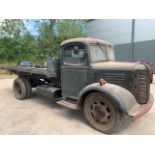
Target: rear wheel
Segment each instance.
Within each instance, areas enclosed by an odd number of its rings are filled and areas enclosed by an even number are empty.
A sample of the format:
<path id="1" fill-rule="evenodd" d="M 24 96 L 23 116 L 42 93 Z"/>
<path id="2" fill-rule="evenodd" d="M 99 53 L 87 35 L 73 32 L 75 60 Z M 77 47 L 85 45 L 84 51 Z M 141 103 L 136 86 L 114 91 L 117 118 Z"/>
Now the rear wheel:
<path id="1" fill-rule="evenodd" d="M 13 87 L 14 94 L 17 99 L 21 100 L 26 99 L 26 86 L 23 79 L 22 78 L 18 78 L 14 80 Z"/>
<path id="2" fill-rule="evenodd" d="M 29 80 L 25 78 L 22 78 L 25 84 L 26 88 L 26 98 L 30 98 L 32 94 L 32 89 L 31 84 Z"/>
<path id="3" fill-rule="evenodd" d="M 15 79 L 13 86 L 14 94 L 17 99 L 22 100 L 27 99 L 25 98 L 30 98 L 31 94 L 32 94 L 32 90 L 30 82 L 25 78 L 18 77 L 20 78 Z"/>
<path id="4" fill-rule="evenodd" d="M 94 92 L 96 93 L 92 93 L 87 96 L 84 103 L 84 114 L 87 120 L 91 126 L 99 131 L 104 133 L 109 134 L 115 131 L 119 128 L 121 124 L 121 119 L 120 121 L 121 115 L 121 114 L 117 106 L 110 101 L 110 100 L 103 96 L 104 95 L 98 92 Z"/>

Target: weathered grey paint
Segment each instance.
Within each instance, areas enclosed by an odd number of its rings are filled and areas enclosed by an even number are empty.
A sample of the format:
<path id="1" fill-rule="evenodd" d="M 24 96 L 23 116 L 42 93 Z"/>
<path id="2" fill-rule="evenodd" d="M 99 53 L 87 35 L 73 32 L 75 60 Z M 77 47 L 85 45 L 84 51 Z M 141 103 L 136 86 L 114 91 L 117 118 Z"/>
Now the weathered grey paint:
<path id="1" fill-rule="evenodd" d="M 61 82 L 62 88 L 62 93 L 64 97 L 77 97 L 80 91 L 85 87 L 87 80 L 87 70 L 86 68 L 82 68 L 83 66 L 78 67 L 74 67 L 74 66 L 70 68 L 67 66 L 63 66 L 61 70 L 62 74 L 62 84 Z"/>
<path id="2" fill-rule="evenodd" d="M 126 89 L 117 85 L 113 84 L 106 83 L 105 85 L 101 86 L 97 83 L 96 83 L 89 85 L 84 88 L 80 93 L 78 99 L 79 97 L 79 102 L 83 103 L 82 99 L 84 99 L 85 94 L 89 93 L 91 91 L 96 91 L 101 92 L 114 101 L 116 101 L 113 103 L 117 104 L 118 107 L 119 105 L 120 110 L 126 113 L 131 116 L 133 115 L 129 112 L 131 112 L 133 107 L 136 105 L 137 106 L 139 106 L 136 101 L 135 98 L 131 92 L 130 92 Z"/>
<path id="3" fill-rule="evenodd" d="M 79 93 L 84 87 L 90 84 L 98 82 L 100 79 L 104 79 L 108 82 L 112 84 L 115 84 L 125 88 L 132 92 L 135 96 L 138 103 L 142 104 L 146 103 L 149 97 L 148 93 L 149 89 L 150 80 L 148 74 L 149 74 L 148 70 L 146 66 L 141 64 L 137 64 L 126 62 L 127 63 L 116 62 L 114 61 L 93 63 L 90 61 L 86 63 L 79 65 L 73 63 L 64 63 L 65 57 L 63 53 L 66 46 L 69 46 L 79 44 L 83 44 L 86 49 L 85 52 L 87 52 L 86 57 L 87 55 L 87 60 L 91 60 L 89 58 L 89 47 L 92 42 L 96 44 L 96 45 L 101 44 L 104 42 L 102 40 L 101 42 L 97 39 L 87 38 L 83 38 L 81 39 L 71 39 L 67 40 L 61 44 L 62 51 L 61 56 L 62 56 L 61 69 L 61 80 L 62 94 L 63 98 L 67 99 L 72 98 L 76 100 Z M 140 85 L 138 82 L 134 81 L 141 81 L 144 83 Z M 142 90 L 142 88 L 146 88 L 147 91 Z M 139 80 L 135 78 L 140 77 Z M 140 93 L 144 95 L 139 95 Z"/>

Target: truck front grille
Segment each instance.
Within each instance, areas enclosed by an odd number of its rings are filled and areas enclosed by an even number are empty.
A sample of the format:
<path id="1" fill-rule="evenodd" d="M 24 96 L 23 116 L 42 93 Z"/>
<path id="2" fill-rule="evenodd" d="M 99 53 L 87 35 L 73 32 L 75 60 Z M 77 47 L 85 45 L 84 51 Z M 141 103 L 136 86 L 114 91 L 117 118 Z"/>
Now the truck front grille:
<path id="1" fill-rule="evenodd" d="M 125 74 L 121 73 L 105 73 L 104 75 L 104 79 L 112 83 L 121 83 L 125 81 Z"/>
<path id="2" fill-rule="evenodd" d="M 137 77 L 138 77 L 136 85 L 135 89 L 136 87 L 136 98 L 139 104 L 143 104 L 147 103 L 149 96 L 149 84 L 150 86 L 149 81 L 149 76 L 147 70 L 141 70 L 140 72 L 139 70 Z"/>
<path id="3" fill-rule="evenodd" d="M 113 71 L 109 70 L 111 71 L 99 72 L 98 71 L 96 75 L 97 79 L 96 80 L 98 83 L 99 79 L 103 78 L 105 80 L 109 83 L 113 84 L 118 85 L 127 89 L 130 91 L 132 90 L 133 82 L 132 75 L 130 71 Z"/>

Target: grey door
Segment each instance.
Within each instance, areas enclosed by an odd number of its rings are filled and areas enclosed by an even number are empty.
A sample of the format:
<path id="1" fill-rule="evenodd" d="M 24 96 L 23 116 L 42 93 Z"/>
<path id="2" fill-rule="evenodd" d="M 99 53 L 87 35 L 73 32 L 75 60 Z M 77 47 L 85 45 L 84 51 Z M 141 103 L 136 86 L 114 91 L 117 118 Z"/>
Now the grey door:
<path id="1" fill-rule="evenodd" d="M 69 97 L 77 97 L 82 88 L 85 87 L 87 80 L 87 58 L 86 51 L 84 45 L 77 43 L 75 44 L 74 42 L 74 44 L 67 46 L 63 49 L 63 58 L 61 69 L 61 80 L 62 94 L 64 98 Z"/>

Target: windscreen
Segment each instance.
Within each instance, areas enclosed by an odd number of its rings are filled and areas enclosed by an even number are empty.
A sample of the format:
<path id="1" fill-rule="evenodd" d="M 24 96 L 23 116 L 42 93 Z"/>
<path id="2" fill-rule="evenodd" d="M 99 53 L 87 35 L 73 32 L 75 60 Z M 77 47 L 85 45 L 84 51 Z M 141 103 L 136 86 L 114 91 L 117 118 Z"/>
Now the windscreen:
<path id="1" fill-rule="evenodd" d="M 112 47 L 111 46 L 99 45 L 91 45 L 90 48 L 90 53 L 91 61 L 94 62 L 111 61 L 109 60 L 113 61 L 115 60 L 114 51 Z"/>

